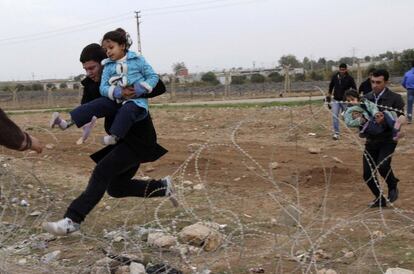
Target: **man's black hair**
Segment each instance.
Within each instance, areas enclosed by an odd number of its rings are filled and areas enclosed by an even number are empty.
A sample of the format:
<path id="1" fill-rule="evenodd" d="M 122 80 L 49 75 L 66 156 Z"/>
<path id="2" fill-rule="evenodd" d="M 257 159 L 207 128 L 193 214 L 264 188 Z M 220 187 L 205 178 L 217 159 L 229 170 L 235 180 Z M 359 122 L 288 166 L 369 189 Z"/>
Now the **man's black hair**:
<path id="1" fill-rule="evenodd" d="M 343 68 L 347 69 L 347 64 L 343 63 L 342 62 L 339 66 L 339 68 Z"/>
<path id="2" fill-rule="evenodd" d="M 373 73 L 376 69 L 375 68 L 371 68 L 368 70 L 368 74 L 369 74 Z"/>
<path id="3" fill-rule="evenodd" d="M 80 62 L 83 63 L 90 61 L 95 61 L 99 63 L 104 59 L 108 57 L 107 56 L 104 50 L 100 45 L 96 43 L 94 43 L 87 45 L 82 51 L 80 57 Z"/>
<path id="4" fill-rule="evenodd" d="M 389 79 L 389 72 L 387 70 L 383 69 L 378 69 L 374 71 L 373 74 L 374 77 L 378 77 L 383 76 L 385 81 L 388 81 Z"/>

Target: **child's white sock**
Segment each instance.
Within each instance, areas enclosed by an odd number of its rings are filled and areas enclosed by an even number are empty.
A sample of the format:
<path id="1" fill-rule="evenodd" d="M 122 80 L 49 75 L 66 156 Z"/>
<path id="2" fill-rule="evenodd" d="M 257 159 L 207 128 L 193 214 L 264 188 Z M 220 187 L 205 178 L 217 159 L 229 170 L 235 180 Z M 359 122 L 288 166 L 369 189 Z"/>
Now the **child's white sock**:
<path id="1" fill-rule="evenodd" d="M 107 135 L 103 137 L 102 138 L 102 144 L 107 145 L 112 145 L 116 144 L 119 138 L 117 136 L 113 135 Z"/>
<path id="2" fill-rule="evenodd" d="M 53 128 L 56 126 L 63 130 L 67 128 L 68 128 L 68 122 L 60 117 L 59 113 L 58 112 L 54 112 L 52 115 L 52 117 L 50 123 L 50 127 Z"/>

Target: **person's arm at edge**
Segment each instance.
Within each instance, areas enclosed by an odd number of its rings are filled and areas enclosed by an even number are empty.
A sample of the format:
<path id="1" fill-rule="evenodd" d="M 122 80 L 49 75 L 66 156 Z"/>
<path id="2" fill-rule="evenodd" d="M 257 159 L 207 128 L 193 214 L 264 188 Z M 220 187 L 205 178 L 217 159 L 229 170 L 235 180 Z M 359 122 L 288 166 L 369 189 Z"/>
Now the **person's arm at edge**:
<path id="1" fill-rule="evenodd" d="M 39 153 L 41 153 L 43 147 L 37 138 L 34 137 L 23 131 L 12 121 L 8 118 L 4 111 L 0 109 L 0 144 L 10 149 L 22 151 L 26 150 L 31 149 Z"/>

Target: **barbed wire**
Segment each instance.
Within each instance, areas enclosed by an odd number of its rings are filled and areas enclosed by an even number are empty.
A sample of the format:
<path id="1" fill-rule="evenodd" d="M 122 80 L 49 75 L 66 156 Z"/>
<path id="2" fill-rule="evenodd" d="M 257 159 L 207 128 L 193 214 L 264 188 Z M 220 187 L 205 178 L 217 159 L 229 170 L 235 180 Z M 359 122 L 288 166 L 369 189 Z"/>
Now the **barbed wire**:
<path id="1" fill-rule="evenodd" d="M 106 256 L 99 251 L 101 247 L 109 254 L 134 254 L 141 257 L 150 256 L 152 261 L 165 262 L 179 269 L 187 269 L 191 274 L 218 268 L 229 273 L 247 272 L 249 268 L 261 267 L 272 273 L 313 273 L 324 268 L 332 268 L 342 272 L 385 271 L 384 263 L 390 263 L 381 251 L 396 237 L 401 237 L 409 242 L 414 226 L 413 217 L 414 211 L 400 208 L 393 204 L 387 209 L 372 210 L 363 205 L 341 213 L 330 207 L 333 199 L 347 203 L 347 198 L 340 199 L 341 193 L 332 193 L 352 182 L 345 178 L 335 181 L 335 171 L 329 161 L 330 148 L 335 157 L 338 142 L 308 137 L 311 128 L 321 127 L 321 136 L 328 135 L 330 112 L 325 105 L 320 106 L 310 105 L 302 107 L 268 107 L 248 113 L 244 119 L 232 118 L 233 124 L 219 137 L 207 136 L 204 142 L 192 145 L 194 149 L 171 173 L 175 179 L 180 209 L 172 209 L 167 199 L 113 199 L 106 196 L 91 214 L 78 235 L 44 242 L 40 224 L 44 221 L 60 215 L 73 197 L 79 194 L 82 188 L 76 181 L 87 181 L 87 175 L 65 176 L 76 174 L 76 169 L 66 165 L 62 168 L 52 160 L 28 153 L 21 158 L 0 155 L 0 270 L 7 273 L 24 273 L 24 269 L 30 269 L 32 273 L 89 273 L 97 260 Z M 219 230 L 223 235 L 223 242 L 215 252 L 206 252 L 201 249 L 193 253 L 178 252 L 152 247 L 140 235 L 141 229 L 153 229 L 177 237 L 182 227 L 199 221 L 225 224 L 226 228 Z M 288 145 L 290 153 L 296 156 L 289 173 L 292 180 L 287 182 L 285 176 L 268 167 L 273 160 L 271 149 L 277 150 Z M 316 185 L 306 184 L 306 167 L 300 166 L 307 154 L 306 148 L 310 146 L 325 146 L 328 150 L 314 156 L 319 162 L 315 168 L 321 172 L 311 179 Z M 224 156 L 236 159 L 233 165 L 246 170 L 249 176 L 236 181 L 219 169 L 212 169 L 213 163 Z M 343 142 L 355 149 L 355 154 L 361 156 L 364 150 L 362 142 L 352 130 L 344 127 Z M 254 138 L 267 138 L 266 150 L 258 152 L 246 146 L 246 134 Z M 61 145 L 62 135 L 38 126 L 33 126 L 29 125 L 36 131 L 44 132 L 56 146 Z M 52 262 L 45 263 L 41 260 L 47 254 L 58 249 L 66 255 Z M 243 179 L 252 185 L 246 191 L 232 191 Z M 189 180 L 204 187 L 197 191 L 185 184 Z M 20 201 L 29 196 L 28 207 L 22 206 Z M 93 141 L 81 149 L 91 149 L 97 144 Z M 320 195 L 312 195 L 310 189 L 317 189 Z M 382 189 L 383 179 L 376 181 Z M 42 212 L 36 216 L 31 215 L 37 210 Z M 220 178 L 221 184 L 210 178 Z M 349 186 L 348 191 L 359 191 Z M 373 174 L 378 167 L 371 166 Z M 231 185 L 226 191 L 223 184 Z M 180 246 L 180 242 L 176 240 L 175 245 Z M 275 135 L 268 136 L 273 130 Z"/>

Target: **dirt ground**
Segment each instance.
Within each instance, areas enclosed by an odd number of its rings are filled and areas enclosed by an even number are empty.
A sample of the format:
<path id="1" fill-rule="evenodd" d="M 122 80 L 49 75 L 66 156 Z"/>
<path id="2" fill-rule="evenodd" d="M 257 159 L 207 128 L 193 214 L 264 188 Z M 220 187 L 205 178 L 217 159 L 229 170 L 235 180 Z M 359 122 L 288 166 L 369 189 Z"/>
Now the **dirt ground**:
<path id="1" fill-rule="evenodd" d="M 337 141 L 331 139 L 330 113 L 321 105 L 295 107 L 277 106 L 264 108 L 200 107 L 153 108 L 152 115 L 160 144 L 168 149 L 169 153 L 154 163 L 143 164 L 137 175 L 158 178 L 173 174 L 181 207 L 173 208 L 165 198 L 134 198 L 114 199 L 106 195 L 82 225 L 81 234 L 70 237 L 62 237 L 50 242 L 46 248 L 6 249 L 17 243 L 23 246 L 29 238 L 42 233 L 41 223 L 46 220 L 55 220 L 61 217 L 69 203 L 85 188 L 94 165 L 87 155 L 102 147 L 97 141 L 103 133 L 101 120 L 88 143 L 75 145 L 81 130 L 72 128 L 66 131 L 46 128 L 50 113 L 12 115 L 12 119 L 38 137 L 49 147 L 40 155 L 28 152 L 18 153 L 2 148 L 2 176 L 1 217 L 3 231 L 0 235 L 2 255 L 0 267 L 8 273 L 87 273 L 95 262 L 104 257 L 101 248 L 117 253 L 138 253 L 153 262 L 165 262 L 188 273 L 209 269 L 214 273 L 251 273 L 248 269 L 260 267 L 267 273 L 314 273 L 322 269 L 333 269 L 340 273 L 383 273 L 389 267 L 401 267 L 414 270 L 414 211 L 412 166 L 414 129 L 412 125 L 405 126 L 405 137 L 400 141 L 393 159 L 394 172 L 400 180 L 400 198 L 386 209 L 369 209 L 367 205 L 374 198 L 362 180 L 362 155 L 364 140 L 359 138 L 355 132 L 342 126 L 341 140 Z M 131 237 L 117 243 L 104 237 L 105 233 L 121 229 L 132 231 L 137 226 L 160 228 L 174 235 L 180 228 L 201 220 L 227 225 L 222 232 L 226 241 L 215 251 L 182 256 L 167 250 L 154 249 Z M 55 250 L 63 251 L 60 260 L 46 265 L 40 262 L 40 257 Z M 27 200 L 31 206 L 24 208 L 9 201 L 14 197 Z M 34 211 L 41 211 L 39 216 L 29 216 Z M 201 183 L 204 188 L 193 188 Z"/>

